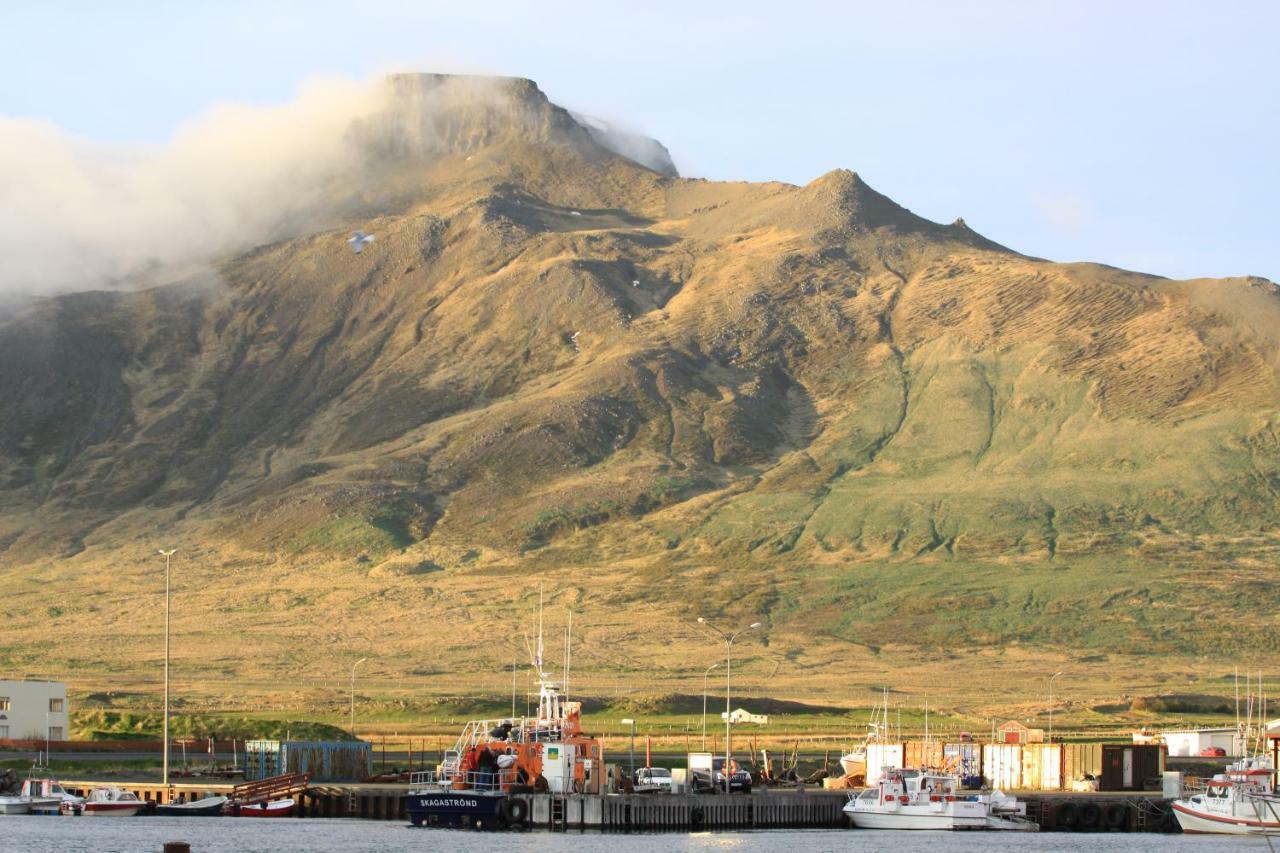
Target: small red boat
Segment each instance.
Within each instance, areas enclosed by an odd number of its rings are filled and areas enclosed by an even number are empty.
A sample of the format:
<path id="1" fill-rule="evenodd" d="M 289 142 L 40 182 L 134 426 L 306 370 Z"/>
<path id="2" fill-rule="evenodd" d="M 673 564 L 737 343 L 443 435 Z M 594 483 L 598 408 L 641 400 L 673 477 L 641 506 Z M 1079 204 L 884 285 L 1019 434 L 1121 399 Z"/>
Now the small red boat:
<path id="1" fill-rule="evenodd" d="M 288 817 L 292 815 L 295 807 L 294 799 L 280 799 L 250 804 L 238 804 L 231 807 L 228 813 L 234 817 L 262 818 Z"/>

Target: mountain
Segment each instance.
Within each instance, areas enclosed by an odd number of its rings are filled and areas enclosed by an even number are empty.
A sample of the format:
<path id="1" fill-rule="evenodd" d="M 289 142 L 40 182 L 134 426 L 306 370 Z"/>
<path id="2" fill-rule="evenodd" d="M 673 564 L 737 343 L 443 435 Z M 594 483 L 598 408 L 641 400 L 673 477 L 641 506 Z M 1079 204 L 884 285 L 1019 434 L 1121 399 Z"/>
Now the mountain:
<path id="1" fill-rule="evenodd" d="M 1275 582 L 1280 476 L 1280 290 L 1262 278 L 1174 281 L 1093 264 L 1061 264 L 1018 254 L 967 227 L 924 220 L 841 169 L 801 186 L 680 179 L 661 144 L 613 131 L 552 104 L 532 81 L 397 75 L 387 109 L 349 128 L 362 157 L 350 183 L 334 182 L 307 229 L 142 290 L 90 291 L 11 304 L 0 326 L 0 578 L 7 590 L 0 660 L 7 668 L 90 680 L 147 678 L 158 636 L 156 547 L 176 546 L 178 653 L 229 679 L 249 673 L 325 674 L 339 657 L 377 651 L 389 673 L 472 672 L 477 690 L 520 649 L 539 581 L 574 610 L 585 672 L 694 678 L 707 664 L 694 616 L 766 621 L 759 644 L 745 648 L 743 678 L 795 692 L 833 666 L 857 670 L 856 678 L 919 677 L 936 661 L 1010 649 L 1114 672 L 1118 661 L 1272 649 Z M 361 255 L 344 242 L 356 227 L 378 237 Z"/>

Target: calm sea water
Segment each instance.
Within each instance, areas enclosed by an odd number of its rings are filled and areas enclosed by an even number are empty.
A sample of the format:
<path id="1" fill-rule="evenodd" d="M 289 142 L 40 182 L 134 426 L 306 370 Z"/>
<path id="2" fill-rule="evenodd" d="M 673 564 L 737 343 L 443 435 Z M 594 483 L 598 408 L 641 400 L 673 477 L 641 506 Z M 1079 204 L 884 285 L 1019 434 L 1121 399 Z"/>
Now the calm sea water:
<path id="1" fill-rule="evenodd" d="M 891 851 L 895 853 L 961 853 L 993 851 L 1033 851 L 1040 853 L 1132 853 L 1143 851 L 1199 853 L 1268 853 L 1265 839 L 1216 836 L 1168 836 L 1137 834 L 1044 834 L 893 832 L 858 830 L 820 830 L 628 835 L 587 833 L 554 834 L 536 831 L 514 834 L 413 828 L 399 823 L 330 819 L 239 820 L 227 818 L 77 818 L 0 816 L 0 852 L 18 853 L 160 853 L 165 841 L 180 840 L 191 844 L 193 853 L 416 853 L 446 849 L 453 853 L 538 853 L 569 850 L 614 853 L 677 853 L 684 850 L 711 853 L 840 853 L 847 851 Z"/>

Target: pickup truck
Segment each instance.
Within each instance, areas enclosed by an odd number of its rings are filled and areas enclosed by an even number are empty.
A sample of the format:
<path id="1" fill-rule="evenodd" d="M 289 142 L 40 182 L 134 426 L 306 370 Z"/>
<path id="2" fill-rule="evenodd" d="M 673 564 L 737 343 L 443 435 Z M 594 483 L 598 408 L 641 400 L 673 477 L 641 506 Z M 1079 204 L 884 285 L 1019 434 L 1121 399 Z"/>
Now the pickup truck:
<path id="1" fill-rule="evenodd" d="M 638 793 L 675 793 L 675 784 L 670 769 L 658 767 L 638 768 L 635 773 L 634 790 Z"/>
<path id="2" fill-rule="evenodd" d="M 706 793 L 724 792 L 725 788 L 724 763 L 724 758 L 715 758 L 712 763 L 712 769 L 698 768 L 691 768 L 691 786 L 695 792 Z M 752 779 L 748 772 L 737 767 L 736 762 L 731 768 L 729 779 L 729 792 L 751 793 Z"/>

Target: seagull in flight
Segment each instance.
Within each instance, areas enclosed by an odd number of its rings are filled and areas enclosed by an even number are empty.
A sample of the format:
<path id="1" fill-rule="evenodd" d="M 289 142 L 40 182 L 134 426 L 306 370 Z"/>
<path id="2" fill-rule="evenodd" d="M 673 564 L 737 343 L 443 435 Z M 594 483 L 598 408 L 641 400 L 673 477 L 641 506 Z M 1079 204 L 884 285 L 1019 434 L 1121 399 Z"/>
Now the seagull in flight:
<path id="1" fill-rule="evenodd" d="M 364 250 L 365 244 L 375 242 L 375 235 L 366 233 L 357 229 L 347 241 L 351 246 L 353 250 L 356 254 L 360 254 Z"/>

